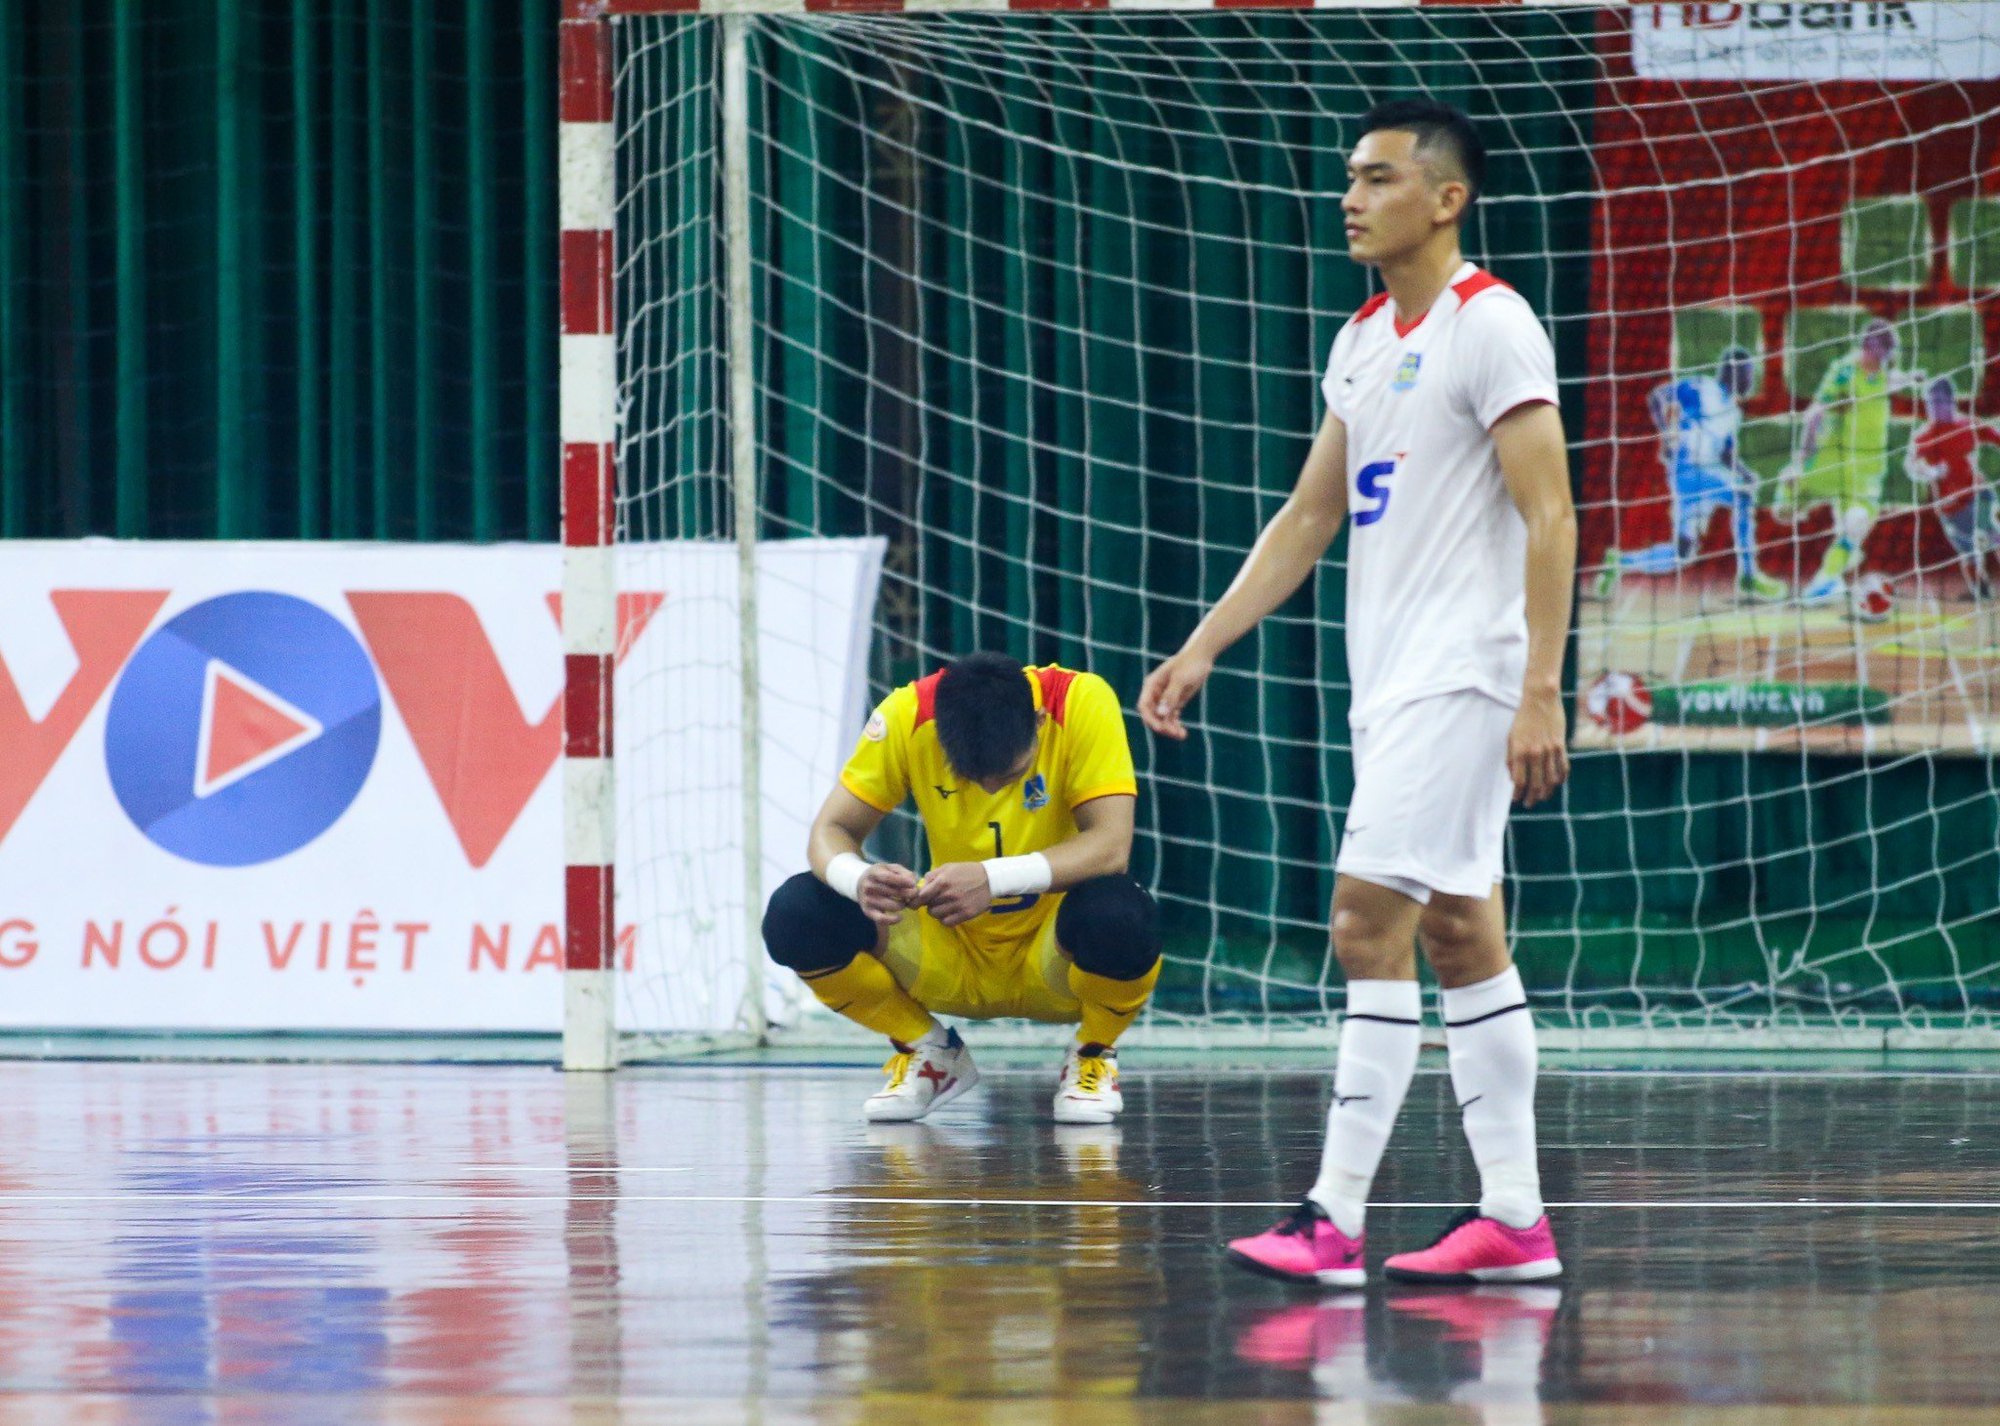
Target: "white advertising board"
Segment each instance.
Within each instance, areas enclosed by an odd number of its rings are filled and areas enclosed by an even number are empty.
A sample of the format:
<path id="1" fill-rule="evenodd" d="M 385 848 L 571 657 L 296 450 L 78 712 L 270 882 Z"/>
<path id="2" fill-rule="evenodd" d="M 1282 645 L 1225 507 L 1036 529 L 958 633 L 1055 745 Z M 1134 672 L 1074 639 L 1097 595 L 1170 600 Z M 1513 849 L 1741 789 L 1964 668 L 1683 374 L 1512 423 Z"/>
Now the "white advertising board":
<path id="1" fill-rule="evenodd" d="M 555 1032 L 562 1013 L 561 551 L 551 547 L 113 543 L 10 543 L 0 567 L 0 1028 Z M 752 952 L 744 884 L 740 683 L 733 546 L 679 542 L 622 548 L 617 720 L 621 1025 L 638 1030 L 726 1029 L 737 1013 Z M 763 888 L 803 866 L 804 831 L 865 713 L 865 650 L 882 555 L 879 540 L 770 542 L 759 553 Z M 771 976 L 772 1009 L 784 1012 L 785 980 Z"/>

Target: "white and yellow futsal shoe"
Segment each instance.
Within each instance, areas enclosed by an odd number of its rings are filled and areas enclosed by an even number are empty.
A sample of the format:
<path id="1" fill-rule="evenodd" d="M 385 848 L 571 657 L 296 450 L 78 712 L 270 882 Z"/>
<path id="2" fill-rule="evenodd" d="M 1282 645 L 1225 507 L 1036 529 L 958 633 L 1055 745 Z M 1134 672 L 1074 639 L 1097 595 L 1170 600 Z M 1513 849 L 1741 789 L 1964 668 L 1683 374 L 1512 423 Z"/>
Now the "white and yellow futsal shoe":
<path id="1" fill-rule="evenodd" d="M 1114 1049 L 1101 1045 L 1082 1045 L 1072 1042 L 1066 1054 L 1053 1105 L 1054 1121 L 1066 1124 L 1109 1124 L 1122 1111 L 1123 1101 Z"/>
<path id="2" fill-rule="evenodd" d="M 909 1122 L 919 1120 L 978 1084 L 979 1076 L 969 1051 L 956 1029 L 951 1029 L 943 1046 L 905 1046 L 895 1042 L 896 1051 L 883 1067 L 887 1078 L 883 1088 L 864 1102 L 864 1117 L 871 1122 Z"/>

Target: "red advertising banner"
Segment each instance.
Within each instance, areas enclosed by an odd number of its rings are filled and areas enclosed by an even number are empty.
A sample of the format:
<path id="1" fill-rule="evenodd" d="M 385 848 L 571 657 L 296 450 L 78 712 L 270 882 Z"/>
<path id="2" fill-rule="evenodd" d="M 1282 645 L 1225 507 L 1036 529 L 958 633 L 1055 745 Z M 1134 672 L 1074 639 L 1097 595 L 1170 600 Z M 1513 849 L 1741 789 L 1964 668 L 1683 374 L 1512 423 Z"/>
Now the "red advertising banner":
<path id="1" fill-rule="evenodd" d="M 1594 142 L 1600 181 L 1592 294 L 1591 387 L 1583 478 L 1579 743 L 1589 745 L 1989 751 L 2000 732 L 2000 629 L 1994 587 L 2000 531 L 1992 480 L 2000 476 L 2000 387 L 1992 380 L 2000 339 L 2000 83 L 1992 79 L 1703 78 L 1702 57 L 1743 39 L 1714 70 L 1741 73 L 1746 45 L 1810 39 L 1827 74 L 1845 74 L 1842 45 L 1881 50 L 1912 6 L 1648 6 L 1609 22 Z M 1849 28 L 1801 29 L 1803 11 L 1837 11 Z M 1639 73 L 1665 52 L 1679 69 L 1669 78 Z M 1665 48 L 1657 29 L 1678 43 L 1693 29 L 1707 49 Z"/>

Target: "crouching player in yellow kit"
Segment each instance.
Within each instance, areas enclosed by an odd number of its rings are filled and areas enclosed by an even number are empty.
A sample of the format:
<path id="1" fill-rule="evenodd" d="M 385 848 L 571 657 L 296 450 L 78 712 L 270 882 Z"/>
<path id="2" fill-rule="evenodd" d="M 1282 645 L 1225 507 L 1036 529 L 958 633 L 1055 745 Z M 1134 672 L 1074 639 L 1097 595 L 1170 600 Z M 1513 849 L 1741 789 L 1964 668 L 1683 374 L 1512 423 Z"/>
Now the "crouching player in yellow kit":
<path id="1" fill-rule="evenodd" d="M 1080 1026 L 1065 1058 L 1053 1109 L 1059 1123 L 1107 1123 L 1123 1109 L 1113 1046 L 1155 987 L 1161 942 L 1154 900 L 1127 872 L 1134 829 L 1136 779 L 1118 699 L 1102 678 L 1051 665 L 1029 668 L 998 653 L 975 653 L 890 694 L 875 712 L 810 831 L 808 872 L 789 878 L 770 899 L 762 926 L 769 955 L 801 976 L 824 1005 L 892 1040 L 885 1086 L 863 1104 L 870 1121 L 915 1121 L 973 1087 L 979 1075 L 959 1033 L 938 1023 L 938 1013 L 973 1019 L 1014 1017 Z M 866 862 L 860 850 L 869 835 L 907 797 L 913 797 L 926 832 L 932 869 L 921 879 L 901 865 Z"/>

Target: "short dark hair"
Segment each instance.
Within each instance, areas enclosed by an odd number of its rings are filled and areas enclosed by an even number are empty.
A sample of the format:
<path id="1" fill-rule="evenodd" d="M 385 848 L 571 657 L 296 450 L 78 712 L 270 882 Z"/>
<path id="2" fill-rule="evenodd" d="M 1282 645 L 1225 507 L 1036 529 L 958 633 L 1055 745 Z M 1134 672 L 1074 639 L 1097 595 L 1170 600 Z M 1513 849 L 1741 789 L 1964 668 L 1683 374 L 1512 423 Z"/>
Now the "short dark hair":
<path id="1" fill-rule="evenodd" d="M 1452 105 L 1426 97 L 1389 100 L 1375 105 L 1361 118 L 1359 130 L 1362 135 L 1381 130 L 1395 130 L 1413 133 L 1418 151 L 1447 151 L 1465 176 L 1469 191 L 1465 211 L 1469 211 L 1483 191 L 1486 153 L 1484 144 L 1466 114 Z"/>
<path id="2" fill-rule="evenodd" d="M 970 781 L 997 778 L 1013 770 L 1037 736 L 1038 725 L 1033 694 L 1020 661 L 998 652 L 975 652 L 948 664 L 936 688 L 935 713 L 939 739 L 948 762 L 959 776 Z"/>

